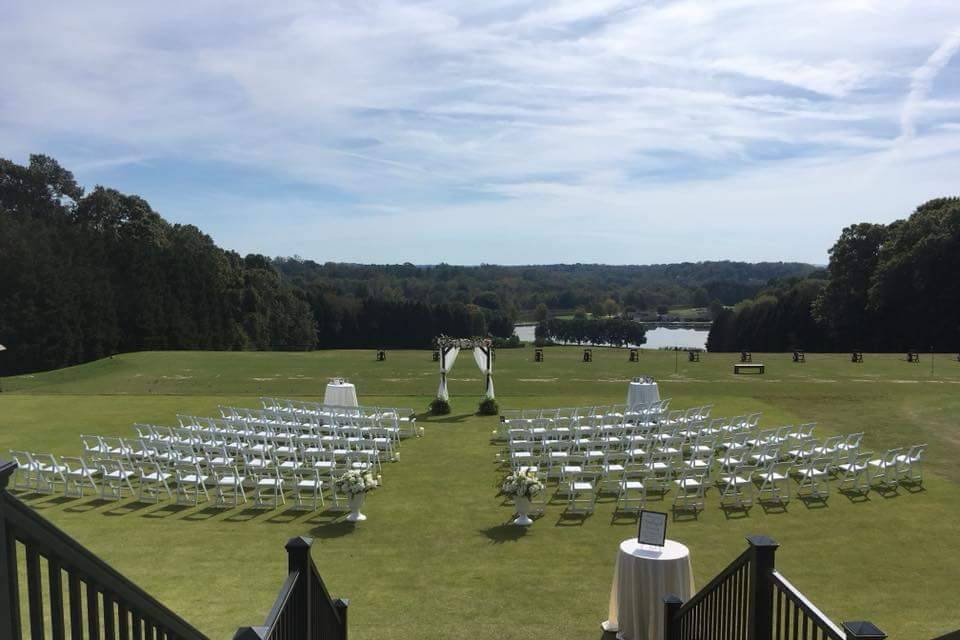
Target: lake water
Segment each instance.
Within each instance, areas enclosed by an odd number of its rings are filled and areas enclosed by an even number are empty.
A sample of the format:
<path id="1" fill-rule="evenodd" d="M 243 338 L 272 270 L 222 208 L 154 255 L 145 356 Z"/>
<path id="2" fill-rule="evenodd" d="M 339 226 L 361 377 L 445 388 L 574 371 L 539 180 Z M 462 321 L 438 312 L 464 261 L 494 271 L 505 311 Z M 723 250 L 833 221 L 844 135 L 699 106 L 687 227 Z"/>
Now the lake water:
<path id="1" fill-rule="evenodd" d="M 658 327 L 647 330 L 646 334 L 647 342 L 640 348 L 651 349 L 656 349 L 672 347 L 705 349 L 708 331 L 699 329 Z M 535 337 L 535 325 L 519 325 L 515 327 L 515 332 L 521 341 L 533 343 Z M 632 348 L 636 345 L 628 345 Z"/>

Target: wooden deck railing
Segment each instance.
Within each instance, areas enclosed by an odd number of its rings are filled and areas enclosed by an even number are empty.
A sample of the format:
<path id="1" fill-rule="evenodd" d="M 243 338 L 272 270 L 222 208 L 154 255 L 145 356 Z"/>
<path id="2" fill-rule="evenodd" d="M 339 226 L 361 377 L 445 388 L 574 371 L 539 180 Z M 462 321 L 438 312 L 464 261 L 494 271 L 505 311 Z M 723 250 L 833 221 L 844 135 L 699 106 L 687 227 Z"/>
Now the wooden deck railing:
<path id="1" fill-rule="evenodd" d="M 234 634 L 234 640 L 347 640 L 347 619 L 348 601 L 344 599 L 332 600 L 312 560 L 310 553 L 312 538 L 298 537 L 289 540 L 285 547 L 288 554 L 288 575 L 263 625 L 255 627 L 242 627 Z"/>
<path id="2" fill-rule="evenodd" d="M 775 570 L 775 552 L 779 545 L 767 536 L 750 536 L 748 549 L 686 603 L 672 595 L 664 598 L 664 640 L 883 640 L 887 636 L 869 621 L 851 621 L 837 626 L 781 574 Z"/>
<path id="3" fill-rule="evenodd" d="M 206 636 L 7 491 L 7 486 L 17 464 L 0 461 L 0 638 L 15 640 L 104 638 L 111 640 L 149 638 L 159 640 L 207 640 Z M 21 575 L 25 576 L 26 599 L 19 583 Z"/>

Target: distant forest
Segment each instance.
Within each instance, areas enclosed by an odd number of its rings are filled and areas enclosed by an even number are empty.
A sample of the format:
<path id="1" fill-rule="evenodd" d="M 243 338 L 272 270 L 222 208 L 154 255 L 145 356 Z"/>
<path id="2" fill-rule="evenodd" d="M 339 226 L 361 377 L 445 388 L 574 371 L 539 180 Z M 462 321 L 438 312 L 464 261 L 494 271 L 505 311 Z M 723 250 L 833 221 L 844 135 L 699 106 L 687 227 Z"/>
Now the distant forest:
<path id="1" fill-rule="evenodd" d="M 710 306 L 716 310 L 757 295 L 773 281 L 810 276 L 816 268 L 798 263 L 705 262 L 645 266 L 557 265 L 541 266 L 359 265 L 240 254 L 220 248 L 196 226 L 168 223 L 142 198 L 99 185 L 87 193 L 69 172 L 49 156 L 33 155 L 26 167 L 0 158 L 0 342 L 9 348 L 0 354 L 0 375 L 58 368 L 128 351 L 162 349 L 273 349 L 429 347 L 435 335 L 489 335 L 502 340 L 509 338 L 519 317 L 540 319 L 562 312 L 590 313 L 598 318 L 677 306 Z"/>
<path id="2" fill-rule="evenodd" d="M 934 199 L 918 207 L 910 217 L 887 225 L 863 223 L 846 227 L 831 249 L 828 268 L 803 278 L 784 278 L 759 292 L 756 296 L 716 315 L 707 343 L 710 351 L 781 351 L 785 350 L 899 352 L 908 350 L 950 352 L 960 351 L 960 197 Z"/>

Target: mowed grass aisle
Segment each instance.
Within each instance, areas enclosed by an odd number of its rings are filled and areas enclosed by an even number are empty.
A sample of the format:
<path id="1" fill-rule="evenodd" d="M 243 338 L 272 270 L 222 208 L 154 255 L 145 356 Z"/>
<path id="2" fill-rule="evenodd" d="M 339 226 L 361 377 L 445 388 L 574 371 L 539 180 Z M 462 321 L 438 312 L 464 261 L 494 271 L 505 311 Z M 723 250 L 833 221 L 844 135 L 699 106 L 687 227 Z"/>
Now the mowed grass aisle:
<path id="1" fill-rule="evenodd" d="M 385 486 L 367 499 L 368 521 L 354 527 L 324 513 L 188 508 L 29 496 L 27 502 L 215 639 L 230 637 L 237 626 L 261 623 L 285 576 L 284 542 L 293 535 L 314 536 L 314 558 L 332 593 L 351 598 L 351 636 L 358 639 L 444 637 L 503 638 L 599 638 L 618 542 L 636 533 L 632 521 L 611 522 L 612 497 L 605 498 L 586 522 L 561 521 L 559 503 L 526 531 L 505 524 L 512 512 L 495 494 L 503 471 L 494 462 L 498 447 L 489 441 L 497 419 L 473 416 L 483 381 L 466 353 L 451 372 L 452 416 L 419 420 L 426 437 L 403 442 L 400 461 L 384 468 Z M 864 365 L 850 364 L 848 356 L 809 355 L 806 365 L 791 364 L 789 354 L 753 354 L 767 365 L 766 376 L 732 376 L 733 354 L 707 354 L 702 363 L 688 363 L 667 352 L 643 352 L 640 363 L 628 363 L 625 350 L 594 349 L 595 362 L 583 365 L 577 348 L 549 349 L 545 364 L 534 364 L 531 348 L 498 352 L 494 375 L 501 408 L 565 406 L 623 402 L 628 377 L 653 374 L 677 409 L 713 401 L 717 417 L 762 410 L 764 426 L 816 420 L 820 436 L 866 430 L 865 446 L 875 451 L 922 442 L 930 443 L 926 490 L 856 503 L 834 492 L 825 508 L 809 508 L 794 500 L 786 513 L 766 513 L 757 506 L 744 518 L 726 518 L 717 506 L 718 491 L 710 490 L 707 511 L 696 521 L 670 523 L 669 536 L 691 546 L 697 586 L 701 586 L 743 549 L 745 535 L 765 532 L 781 542 L 777 565 L 834 620 L 870 618 L 894 638 L 927 638 L 960 627 L 960 544 L 960 469 L 960 364 L 941 355 L 931 375 L 929 359 L 912 366 L 897 356 L 867 356 Z M 133 435 L 133 422 L 173 423 L 176 413 L 215 414 L 219 403 L 256 407 L 258 395 L 318 399 L 328 376 L 344 375 L 356 382 L 362 403 L 424 408 L 437 387 L 437 366 L 426 352 L 389 352 L 387 363 L 375 363 L 372 351 L 308 353 L 139 353 L 54 372 L 4 380 L 0 401 L 0 448 L 79 454 L 79 433 Z"/>

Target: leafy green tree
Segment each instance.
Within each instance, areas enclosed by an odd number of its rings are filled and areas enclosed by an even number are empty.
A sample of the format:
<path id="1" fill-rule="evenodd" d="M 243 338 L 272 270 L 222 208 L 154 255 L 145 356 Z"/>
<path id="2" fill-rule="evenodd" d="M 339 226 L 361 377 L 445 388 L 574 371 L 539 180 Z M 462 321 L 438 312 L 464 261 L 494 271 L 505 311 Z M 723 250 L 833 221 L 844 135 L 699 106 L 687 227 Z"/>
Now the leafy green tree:
<path id="1" fill-rule="evenodd" d="M 545 322 L 549 317 L 549 310 L 547 306 L 543 303 L 539 303 L 535 309 L 534 318 L 538 323 Z"/>

